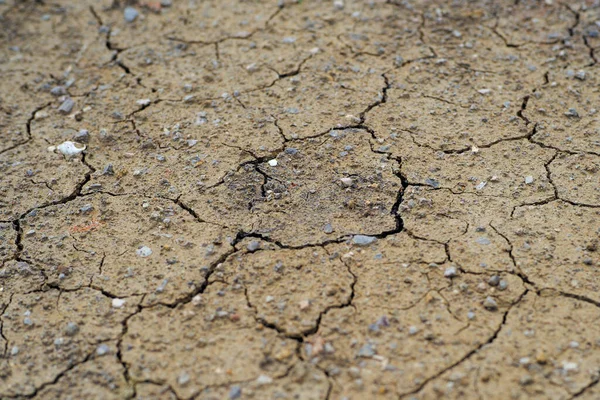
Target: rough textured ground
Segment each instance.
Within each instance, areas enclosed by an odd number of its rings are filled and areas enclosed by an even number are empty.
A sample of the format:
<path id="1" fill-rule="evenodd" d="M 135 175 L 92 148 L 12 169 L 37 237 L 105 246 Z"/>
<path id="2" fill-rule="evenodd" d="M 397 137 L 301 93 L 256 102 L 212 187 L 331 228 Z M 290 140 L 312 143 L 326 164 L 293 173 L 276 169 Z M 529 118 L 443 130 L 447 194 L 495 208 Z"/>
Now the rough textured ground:
<path id="1" fill-rule="evenodd" d="M 600 65 L 600 3 L 596 0 L 546 1 L 214 0 L 130 1 L 124 0 L 0 0 L 0 399 L 98 398 L 107 399 L 548 399 L 600 399 Z M 66 141 L 77 142 L 72 155 L 64 155 Z"/>

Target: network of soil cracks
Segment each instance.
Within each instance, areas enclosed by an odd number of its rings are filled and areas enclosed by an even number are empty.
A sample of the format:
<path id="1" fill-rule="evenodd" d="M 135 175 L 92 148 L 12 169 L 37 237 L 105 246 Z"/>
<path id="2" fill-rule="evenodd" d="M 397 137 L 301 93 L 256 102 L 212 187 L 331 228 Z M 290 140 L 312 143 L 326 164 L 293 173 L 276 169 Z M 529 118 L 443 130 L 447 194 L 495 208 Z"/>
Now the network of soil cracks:
<path id="1" fill-rule="evenodd" d="M 600 1 L 487 0 L 0 0 L 0 399 L 475 399 L 600 399 L 600 65 Z"/>

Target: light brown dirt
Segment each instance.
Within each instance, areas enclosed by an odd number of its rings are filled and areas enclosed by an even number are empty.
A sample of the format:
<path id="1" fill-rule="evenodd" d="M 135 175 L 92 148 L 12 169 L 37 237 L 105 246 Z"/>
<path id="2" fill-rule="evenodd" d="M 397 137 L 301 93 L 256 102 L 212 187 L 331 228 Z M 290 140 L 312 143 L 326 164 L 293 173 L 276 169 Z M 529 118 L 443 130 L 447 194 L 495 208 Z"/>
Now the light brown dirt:
<path id="1" fill-rule="evenodd" d="M 600 5 L 596 0 L 560 1 L 201 0 L 0 0 L 0 399 L 441 399 L 595 399 L 600 397 L 600 113 Z M 68 140 L 86 148 L 69 157 L 56 148 Z"/>

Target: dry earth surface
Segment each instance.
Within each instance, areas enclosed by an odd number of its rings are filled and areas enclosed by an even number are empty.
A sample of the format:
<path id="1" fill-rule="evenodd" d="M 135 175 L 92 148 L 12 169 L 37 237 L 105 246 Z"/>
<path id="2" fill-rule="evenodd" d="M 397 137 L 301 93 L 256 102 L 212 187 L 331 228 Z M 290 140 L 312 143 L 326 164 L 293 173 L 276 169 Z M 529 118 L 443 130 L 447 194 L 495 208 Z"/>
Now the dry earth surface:
<path id="1" fill-rule="evenodd" d="M 509 399 L 600 399 L 600 103 L 600 1 L 561 1 L 265 0 L 0 0 L 0 398 L 5 399 Z"/>

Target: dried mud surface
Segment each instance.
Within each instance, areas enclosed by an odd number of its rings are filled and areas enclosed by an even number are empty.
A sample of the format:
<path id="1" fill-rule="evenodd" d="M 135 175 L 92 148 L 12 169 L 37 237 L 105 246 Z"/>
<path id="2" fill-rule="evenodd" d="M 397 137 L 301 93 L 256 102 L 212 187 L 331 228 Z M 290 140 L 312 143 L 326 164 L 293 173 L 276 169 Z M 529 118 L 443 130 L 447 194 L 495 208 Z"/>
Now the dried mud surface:
<path id="1" fill-rule="evenodd" d="M 257 0 L 52 0 L 0 0 L 0 399 L 96 398 L 100 399 L 597 399 L 600 395 L 600 88 L 600 2 L 592 0 L 567 1 Z M 77 142 L 73 154 L 64 154 L 66 141 Z"/>

